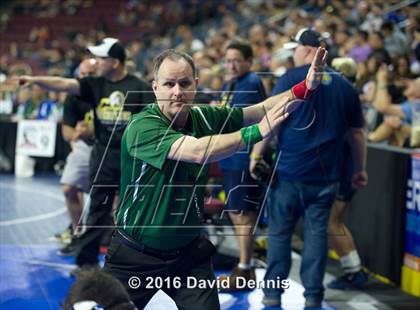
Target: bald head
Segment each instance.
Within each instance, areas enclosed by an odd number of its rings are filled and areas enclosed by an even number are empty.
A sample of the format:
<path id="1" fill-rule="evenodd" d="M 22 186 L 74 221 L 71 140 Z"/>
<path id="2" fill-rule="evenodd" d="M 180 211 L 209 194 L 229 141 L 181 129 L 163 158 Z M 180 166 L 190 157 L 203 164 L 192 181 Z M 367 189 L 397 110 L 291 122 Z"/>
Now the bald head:
<path id="1" fill-rule="evenodd" d="M 96 72 L 96 60 L 92 58 L 90 58 L 82 61 L 79 66 L 79 77 L 82 78 L 92 75 L 94 75 Z"/>

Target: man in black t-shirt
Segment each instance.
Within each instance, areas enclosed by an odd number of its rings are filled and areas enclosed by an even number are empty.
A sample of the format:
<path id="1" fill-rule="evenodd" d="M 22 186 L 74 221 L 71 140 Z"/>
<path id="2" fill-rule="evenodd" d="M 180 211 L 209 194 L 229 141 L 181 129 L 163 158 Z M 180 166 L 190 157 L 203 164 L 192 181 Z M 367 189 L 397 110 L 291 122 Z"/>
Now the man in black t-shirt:
<path id="1" fill-rule="evenodd" d="M 97 265 L 100 241 L 106 227 L 112 226 L 112 219 L 110 215 L 115 194 L 118 189 L 120 176 L 120 149 L 121 137 L 131 115 L 140 112 L 143 106 L 154 101 L 154 96 L 149 84 L 128 73 L 124 65 L 126 56 L 124 48 L 118 40 L 113 38 L 105 38 L 99 45 L 87 47 L 89 51 L 96 57 L 98 77 L 88 77 L 77 80 L 58 77 L 41 77 L 23 76 L 19 77 L 19 84 L 24 85 L 36 84 L 45 89 L 60 91 L 65 91 L 71 94 L 79 95 L 82 100 L 89 103 L 93 109 L 95 140 L 90 161 L 90 175 L 92 186 L 90 194 L 90 204 L 86 230 L 80 237 L 76 260 L 77 266 L 90 265 Z"/>

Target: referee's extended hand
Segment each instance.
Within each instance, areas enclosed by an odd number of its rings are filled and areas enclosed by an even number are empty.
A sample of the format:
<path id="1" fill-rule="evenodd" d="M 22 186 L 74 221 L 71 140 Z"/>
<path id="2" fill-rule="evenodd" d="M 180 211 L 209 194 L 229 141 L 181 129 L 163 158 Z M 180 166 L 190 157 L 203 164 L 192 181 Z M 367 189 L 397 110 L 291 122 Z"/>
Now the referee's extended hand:
<path id="1" fill-rule="evenodd" d="M 324 69 L 326 62 L 328 53 L 326 49 L 320 46 L 317 50 L 310 67 L 306 77 L 306 87 L 311 90 L 315 89 L 320 85 L 324 71 Z"/>

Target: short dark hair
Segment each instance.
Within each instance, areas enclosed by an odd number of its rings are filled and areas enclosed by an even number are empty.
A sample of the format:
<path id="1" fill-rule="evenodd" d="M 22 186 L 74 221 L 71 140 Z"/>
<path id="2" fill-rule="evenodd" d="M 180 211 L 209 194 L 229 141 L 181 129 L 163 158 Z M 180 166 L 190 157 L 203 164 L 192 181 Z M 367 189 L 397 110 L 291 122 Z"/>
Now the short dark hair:
<path id="1" fill-rule="evenodd" d="M 393 32 L 394 28 L 394 23 L 391 21 L 385 21 L 381 26 L 381 31 L 386 31 Z"/>
<path id="2" fill-rule="evenodd" d="M 392 63 L 392 60 L 387 50 L 383 48 L 379 48 L 374 50 L 373 51 L 368 57 L 368 59 L 374 58 L 375 59 L 377 64 L 378 64 L 378 69 L 381 64 L 386 64 L 388 65 Z"/>
<path id="3" fill-rule="evenodd" d="M 73 305 L 76 303 L 84 301 L 93 301 L 107 309 L 112 310 L 131 310 L 136 309 L 132 303 L 128 294 L 122 283 L 110 274 L 98 269 L 92 269 L 88 270 L 84 270 L 79 273 L 75 282 L 71 287 L 68 292 L 65 302 L 63 306 L 63 310 L 67 310 L 72 309 Z"/>
<path id="4" fill-rule="evenodd" d="M 176 61 L 176 60 L 183 59 L 191 66 L 193 73 L 195 79 L 197 77 L 197 73 L 195 65 L 193 60 L 191 56 L 186 53 L 174 50 L 175 49 L 168 49 L 159 54 L 154 60 L 153 65 L 153 75 L 155 80 L 157 80 L 157 74 L 164 60 L 168 58 L 168 59 Z"/>
<path id="5" fill-rule="evenodd" d="M 244 40 L 238 39 L 236 39 L 231 42 L 228 45 L 226 49 L 226 51 L 230 49 L 235 49 L 239 51 L 241 53 L 245 60 L 252 60 L 253 56 L 253 53 L 251 45 L 246 41 Z"/>
<path id="6" fill-rule="evenodd" d="M 361 37 L 362 37 L 364 41 L 368 40 L 368 36 L 369 36 L 368 32 L 360 29 L 358 31 L 357 29 L 357 34 Z"/>

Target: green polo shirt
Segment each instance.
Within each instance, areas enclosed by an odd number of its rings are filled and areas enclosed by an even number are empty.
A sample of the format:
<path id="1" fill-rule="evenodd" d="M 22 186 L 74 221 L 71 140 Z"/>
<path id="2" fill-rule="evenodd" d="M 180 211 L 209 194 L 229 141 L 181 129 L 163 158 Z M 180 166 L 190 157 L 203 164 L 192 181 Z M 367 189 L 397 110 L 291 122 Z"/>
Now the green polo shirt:
<path id="1" fill-rule="evenodd" d="M 117 226 L 142 244 L 160 250 L 168 250 L 183 247 L 196 238 L 200 232 L 201 217 L 203 212 L 204 192 L 207 181 L 207 165 L 201 165 L 166 159 L 173 143 L 184 135 L 188 135 L 198 138 L 205 136 L 238 131 L 243 125 L 243 114 L 242 109 L 225 107 L 195 106 L 190 111 L 187 126 L 181 130 L 177 130 L 172 127 L 170 122 L 163 114 L 156 103 L 147 106 L 139 113 L 132 117 L 123 135 L 121 149 L 121 175 L 120 198 L 117 214 Z"/>

